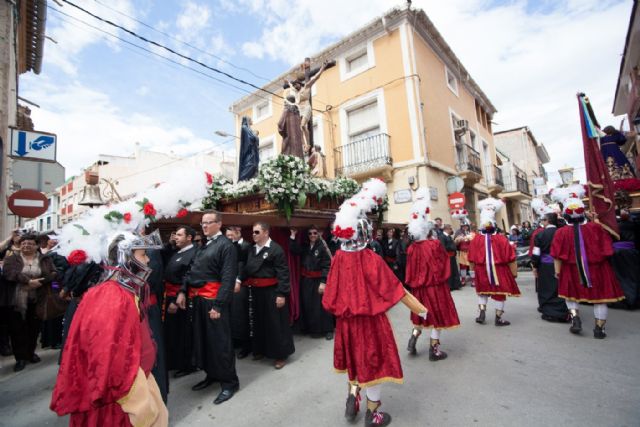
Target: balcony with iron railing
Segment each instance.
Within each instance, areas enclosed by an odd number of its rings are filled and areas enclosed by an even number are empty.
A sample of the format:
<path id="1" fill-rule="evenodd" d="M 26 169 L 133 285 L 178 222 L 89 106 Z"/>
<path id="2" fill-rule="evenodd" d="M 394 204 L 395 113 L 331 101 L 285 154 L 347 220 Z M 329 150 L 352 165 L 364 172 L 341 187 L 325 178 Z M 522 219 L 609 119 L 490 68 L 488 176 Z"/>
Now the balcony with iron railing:
<path id="1" fill-rule="evenodd" d="M 485 175 L 486 183 L 490 193 L 495 196 L 504 189 L 504 183 L 502 171 L 498 166 L 494 165 L 485 165 Z"/>
<path id="2" fill-rule="evenodd" d="M 481 166 L 480 153 L 468 144 L 458 143 L 456 146 L 456 168 L 461 178 L 468 184 L 473 184 L 479 182 L 482 177 L 482 170 Z"/>
<path id="3" fill-rule="evenodd" d="M 381 175 L 385 178 L 390 179 L 392 170 L 392 159 L 390 153 L 390 136 L 384 132 L 354 141 L 334 149 L 335 172 L 336 176 L 342 175 L 354 178 L 365 178 L 370 176 Z"/>
<path id="4" fill-rule="evenodd" d="M 504 187 L 503 192 L 505 197 L 517 199 L 527 199 L 531 198 L 531 193 L 527 175 L 524 171 L 514 164 L 508 163 L 502 166 L 502 170 L 504 177 Z"/>

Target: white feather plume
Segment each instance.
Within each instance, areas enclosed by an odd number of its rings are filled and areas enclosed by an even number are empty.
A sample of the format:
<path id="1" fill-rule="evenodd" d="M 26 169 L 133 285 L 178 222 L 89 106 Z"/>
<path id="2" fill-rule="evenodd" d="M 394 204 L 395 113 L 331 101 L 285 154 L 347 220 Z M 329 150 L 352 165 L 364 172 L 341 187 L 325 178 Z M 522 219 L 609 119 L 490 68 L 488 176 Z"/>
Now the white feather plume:
<path id="1" fill-rule="evenodd" d="M 65 225 L 59 232 L 58 254 L 66 256 L 75 250 L 83 250 L 87 255 L 87 261 L 102 262 L 107 256 L 108 247 L 111 242 L 111 236 L 120 232 L 134 232 L 147 225 L 149 221 L 136 203 L 146 198 L 156 209 L 156 218 L 173 217 L 183 208 L 183 203 L 190 203 L 189 210 L 200 206 L 201 200 L 206 196 L 207 186 L 205 170 L 177 170 L 175 175 L 165 182 L 139 193 L 129 200 L 107 206 L 103 206 L 86 211 L 79 219 Z M 122 214 L 128 213 L 131 217 L 129 221 L 108 221 L 104 216 L 112 211 L 116 211 Z"/>

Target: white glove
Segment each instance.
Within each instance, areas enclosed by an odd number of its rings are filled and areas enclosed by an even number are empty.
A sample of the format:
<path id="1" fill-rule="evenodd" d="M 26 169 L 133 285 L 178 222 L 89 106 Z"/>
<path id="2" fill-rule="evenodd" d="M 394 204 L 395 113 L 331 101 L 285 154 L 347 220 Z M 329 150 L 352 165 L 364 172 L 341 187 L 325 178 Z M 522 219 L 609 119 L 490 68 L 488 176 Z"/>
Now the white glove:
<path id="1" fill-rule="evenodd" d="M 425 312 L 420 313 L 418 316 L 424 319 L 426 319 L 428 314 L 429 313 L 425 311 Z"/>

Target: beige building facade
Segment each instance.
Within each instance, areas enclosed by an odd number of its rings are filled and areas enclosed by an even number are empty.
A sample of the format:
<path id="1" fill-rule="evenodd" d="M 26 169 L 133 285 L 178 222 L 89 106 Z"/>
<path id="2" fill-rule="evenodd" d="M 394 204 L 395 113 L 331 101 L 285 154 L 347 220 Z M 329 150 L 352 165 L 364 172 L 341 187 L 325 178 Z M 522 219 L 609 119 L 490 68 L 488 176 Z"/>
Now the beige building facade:
<path id="1" fill-rule="evenodd" d="M 383 178 L 388 184 L 389 209 L 385 219 L 392 223 L 406 223 L 413 193 L 420 187 L 429 187 L 432 200 L 432 216 L 451 222 L 445 185 L 447 178 L 457 175 L 464 179 L 467 208 L 477 220 L 476 201 L 490 195 L 496 196 L 502 189 L 490 121 L 497 109 L 474 81 L 423 10 L 394 9 L 312 57 L 312 69 L 327 60 L 336 60 L 336 66 L 325 71 L 313 88 L 314 143 L 321 145 L 326 157 L 329 177 L 345 175 L 361 181 L 373 176 Z M 231 107 L 239 131 L 242 116 L 252 117 L 255 130 L 259 131 L 261 160 L 280 154 L 282 141 L 276 130 L 283 107 L 283 81 L 300 71 L 297 67 L 288 71 L 263 88 L 274 95 L 257 91 L 237 101 Z"/>
<path id="2" fill-rule="evenodd" d="M 546 193 L 547 175 L 544 165 L 549 162 L 550 158 L 543 144 L 538 142 L 530 128 L 524 126 L 513 129 L 497 132 L 494 135 L 495 144 L 499 154 L 503 179 L 503 191 L 500 196 L 505 200 L 507 211 L 507 217 L 509 225 L 535 220 L 530 203 L 533 197 Z"/>

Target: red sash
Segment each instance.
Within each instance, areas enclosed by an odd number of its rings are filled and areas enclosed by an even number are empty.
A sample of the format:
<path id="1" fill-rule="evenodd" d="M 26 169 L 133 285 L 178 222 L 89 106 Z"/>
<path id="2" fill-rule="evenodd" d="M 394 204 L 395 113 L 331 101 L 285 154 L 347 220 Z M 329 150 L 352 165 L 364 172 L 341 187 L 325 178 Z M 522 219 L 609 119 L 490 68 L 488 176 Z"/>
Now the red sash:
<path id="1" fill-rule="evenodd" d="M 270 278 L 255 278 L 251 277 L 253 278 L 249 278 L 242 284 L 246 283 L 246 286 L 261 287 L 266 287 L 273 286 L 278 284 L 278 280 L 274 277 Z"/>
<path id="2" fill-rule="evenodd" d="M 302 270 L 301 268 L 301 273 L 302 277 L 309 278 L 321 278 L 322 276 L 322 271 L 319 271 L 307 270 L 303 268 Z"/>
<path id="3" fill-rule="evenodd" d="M 156 305 L 158 304 L 158 299 L 156 294 L 154 293 L 150 293 L 149 298 L 149 306 Z"/>
<path id="4" fill-rule="evenodd" d="M 456 255 L 456 251 L 448 251 L 447 253 L 449 257 L 457 256 Z"/>
<path id="5" fill-rule="evenodd" d="M 181 288 L 181 285 L 176 284 L 168 282 L 165 282 L 165 298 L 168 297 L 176 297 L 179 292 Z"/>
<path id="6" fill-rule="evenodd" d="M 207 299 L 215 299 L 217 295 L 218 291 L 221 286 L 221 282 L 207 282 L 203 287 L 199 288 L 195 288 L 189 287 L 189 297 L 193 298 L 197 296 Z"/>

